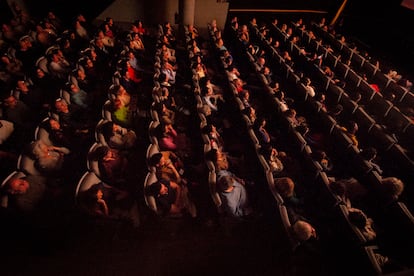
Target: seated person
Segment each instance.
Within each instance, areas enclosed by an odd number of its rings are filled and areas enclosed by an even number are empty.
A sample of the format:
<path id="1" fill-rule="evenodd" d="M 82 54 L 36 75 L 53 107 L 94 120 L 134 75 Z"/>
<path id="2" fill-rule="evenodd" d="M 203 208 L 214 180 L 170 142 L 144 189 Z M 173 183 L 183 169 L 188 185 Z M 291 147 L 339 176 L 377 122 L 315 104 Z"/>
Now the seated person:
<path id="1" fill-rule="evenodd" d="M 269 165 L 270 169 L 274 176 L 276 176 L 282 173 L 284 169 L 284 166 L 282 161 L 279 157 L 283 158 L 287 154 L 285 152 L 281 152 L 277 151 L 277 149 L 270 145 L 266 146 L 262 146 L 260 149 L 260 152 L 263 156 Z"/>
<path id="2" fill-rule="evenodd" d="M 297 214 L 303 213 L 303 201 L 296 196 L 295 188 L 295 184 L 291 178 L 289 177 L 282 177 L 278 178 L 274 178 L 274 184 L 276 189 L 283 199 L 286 206 L 292 208 Z"/>
<path id="3" fill-rule="evenodd" d="M 359 146 L 359 142 L 357 137 L 356 134 L 358 131 L 358 124 L 354 121 L 350 120 L 352 121 L 347 121 L 343 127 L 340 128 L 344 131 L 344 132 L 351 140 L 354 146 L 358 147 Z"/>
<path id="4" fill-rule="evenodd" d="M 373 221 L 372 219 L 367 217 L 367 216 L 362 210 L 355 208 L 349 208 L 348 211 L 348 215 L 349 221 L 357 227 L 366 239 L 367 241 L 371 241 L 376 239 L 377 234 L 373 227 Z"/>
<path id="5" fill-rule="evenodd" d="M 213 148 L 207 153 L 206 154 L 206 159 L 207 159 L 213 162 L 217 171 L 224 170 L 228 170 L 230 169 L 234 171 L 240 171 L 241 169 L 241 164 L 242 160 L 241 159 L 237 157 L 231 156 L 226 152 L 221 151 L 223 150 Z"/>
<path id="6" fill-rule="evenodd" d="M 7 195 L 8 199 L 7 206 L 3 206 L 20 213 L 25 214 L 32 214 L 42 209 L 44 203 L 46 202 L 47 192 L 46 178 L 42 176 L 37 176 L 29 175 L 19 178 L 13 178 L 8 181 L 2 188 L 2 194 Z"/>
<path id="7" fill-rule="evenodd" d="M 175 182 L 163 179 L 161 179 L 147 187 L 147 194 L 154 196 L 157 206 L 163 216 L 170 215 L 174 216 L 183 214 L 187 212 L 193 217 L 196 217 L 196 212 L 194 204 L 190 201 L 187 187 L 179 185 Z"/>
<path id="8" fill-rule="evenodd" d="M 312 156 L 316 162 L 317 161 L 322 167 L 323 171 L 329 174 L 330 173 L 333 171 L 333 165 L 330 159 L 327 155 L 325 151 L 321 150 L 315 150 L 317 151 L 312 152 Z"/>
<path id="9" fill-rule="evenodd" d="M 268 131 L 267 132 L 266 125 L 267 121 L 266 120 L 264 117 L 260 117 L 256 119 L 253 125 L 253 129 L 258 139 L 260 145 L 263 146 L 269 146 L 273 140 L 272 137 Z"/>
<path id="10" fill-rule="evenodd" d="M 175 125 L 175 119 L 176 115 L 174 110 L 170 109 L 162 102 L 155 104 L 155 109 L 158 114 L 159 117 L 163 123 Z"/>
<path id="11" fill-rule="evenodd" d="M 99 146 L 92 152 L 90 154 L 89 158 L 98 162 L 99 172 L 103 181 L 105 181 L 108 185 L 113 186 L 119 188 L 127 188 L 126 184 L 128 184 L 126 180 L 127 174 L 128 159 L 117 150 L 110 148 L 106 146 Z"/>
<path id="12" fill-rule="evenodd" d="M 202 132 L 205 134 L 207 134 L 211 144 L 211 147 L 217 149 L 223 149 L 224 145 L 224 143 L 223 139 L 214 124 L 210 123 L 206 123 L 208 124 L 203 127 Z"/>
<path id="13" fill-rule="evenodd" d="M 65 155 L 66 156 L 71 153 L 69 149 L 63 147 L 51 146 L 46 145 L 42 140 L 37 140 L 29 145 L 32 153 L 35 160 L 34 164 L 37 169 L 43 173 L 47 174 L 54 174 L 62 171 L 65 159 Z"/>
<path id="14" fill-rule="evenodd" d="M 60 98 L 55 101 L 55 112 L 58 116 L 59 122 L 63 128 L 67 128 L 71 129 L 75 133 L 88 133 L 93 124 L 89 114 L 80 109 L 79 109 L 72 105 L 65 103 L 67 102 L 63 99 Z"/>
<path id="15" fill-rule="evenodd" d="M 105 140 L 109 147 L 116 149 L 121 150 L 129 149 L 135 146 L 137 138 L 135 132 L 126 128 L 122 127 L 111 121 L 108 121 L 100 126 L 100 130 Z"/>
<path id="16" fill-rule="evenodd" d="M 126 128 L 133 127 L 134 120 L 134 116 L 132 110 L 128 104 L 128 106 L 123 104 L 123 102 L 119 99 L 115 99 L 111 101 L 110 109 L 112 121 L 121 126 Z"/>
<path id="17" fill-rule="evenodd" d="M 313 227 L 309 222 L 300 219 L 295 222 L 292 226 L 292 231 L 295 238 L 300 242 L 304 242 L 313 239 L 317 238 L 316 230 Z"/>
<path id="18" fill-rule="evenodd" d="M 301 125 L 306 124 L 306 120 L 305 118 L 301 116 L 297 116 L 297 113 L 295 109 L 291 108 L 284 112 L 284 113 L 287 119 L 293 128 L 296 128 Z"/>
<path id="19" fill-rule="evenodd" d="M 375 161 L 375 160 L 377 156 L 377 151 L 376 149 L 372 147 L 367 147 L 369 148 L 363 149 L 361 153 L 363 157 L 373 168 L 379 175 L 382 175 L 383 172 L 381 168 Z"/>
<path id="20" fill-rule="evenodd" d="M 64 147 L 70 149 L 72 149 L 78 142 L 76 138 L 75 139 L 75 134 L 68 128 L 64 128 L 59 122 L 57 119 L 53 118 L 49 118 L 49 119 L 40 124 L 40 127 L 44 128 L 47 132 L 49 136 L 48 137 L 50 141 L 54 145 L 60 147 Z"/>
<path id="21" fill-rule="evenodd" d="M 226 173 L 225 174 L 223 170 L 218 173 L 218 182 L 217 180 L 219 194 L 221 199 L 223 203 L 223 207 L 227 215 L 231 217 L 240 218 L 252 214 L 252 210 L 249 201 L 247 192 L 243 182 L 239 182 L 231 173 Z"/>
<path id="22" fill-rule="evenodd" d="M 186 136 L 178 133 L 175 129 L 172 124 L 165 123 L 161 123 L 156 129 L 156 135 L 158 139 L 159 146 L 162 151 L 166 150 L 168 151 L 172 151 L 176 152 L 178 156 L 183 157 L 186 155 L 190 154 L 188 144 L 189 142 Z"/>
<path id="23" fill-rule="evenodd" d="M 163 179 L 175 182 L 176 183 L 181 183 L 182 179 L 180 174 L 175 166 L 172 161 L 169 157 L 170 153 L 175 155 L 173 152 L 169 151 L 164 151 L 164 155 L 162 152 L 156 153 L 151 156 L 149 160 L 149 165 L 155 167 L 156 171 L 156 175 L 158 179 Z"/>
<path id="24" fill-rule="evenodd" d="M 396 177 L 383 177 L 381 180 L 381 192 L 382 200 L 384 204 L 389 204 L 393 202 L 398 200 L 402 193 L 403 193 L 405 186 L 404 182 L 400 179 Z"/>
<path id="25" fill-rule="evenodd" d="M 131 195 L 127 192 L 105 184 L 101 182 L 92 186 L 86 191 L 79 195 L 81 207 L 90 215 L 105 218 L 124 219 L 130 221 L 135 226 L 139 226 L 139 217 L 137 207 Z"/>
<path id="26" fill-rule="evenodd" d="M 66 88 L 70 96 L 70 102 L 75 105 L 83 109 L 88 109 L 90 106 L 90 97 L 86 91 L 82 89 L 77 85 L 73 83 L 69 83 Z"/>

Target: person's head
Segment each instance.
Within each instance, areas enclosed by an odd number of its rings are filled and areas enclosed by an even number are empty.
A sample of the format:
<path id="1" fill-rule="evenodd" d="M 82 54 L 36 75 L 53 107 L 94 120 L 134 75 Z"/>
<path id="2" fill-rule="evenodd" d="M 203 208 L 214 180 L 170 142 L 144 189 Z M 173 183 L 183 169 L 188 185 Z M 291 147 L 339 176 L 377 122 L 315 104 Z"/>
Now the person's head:
<path id="1" fill-rule="evenodd" d="M 3 101 L 4 106 L 8 108 L 15 108 L 17 105 L 17 99 L 12 95 L 10 95 L 6 97 Z"/>
<path id="2" fill-rule="evenodd" d="M 345 196 L 347 192 L 346 190 L 346 186 L 343 182 L 337 181 L 333 181 L 333 182 L 329 184 L 329 187 L 332 192 L 341 197 Z"/>
<path id="3" fill-rule="evenodd" d="M 289 109 L 285 111 L 285 115 L 290 118 L 292 118 L 296 117 L 296 110 L 292 108 Z"/>
<path id="4" fill-rule="evenodd" d="M 87 191 L 88 194 L 90 195 L 94 202 L 97 200 L 103 199 L 104 195 L 104 187 L 102 181 L 91 186 Z"/>
<path id="5" fill-rule="evenodd" d="M 57 112 L 61 112 L 66 113 L 69 111 L 68 106 L 68 105 L 64 99 L 60 98 L 55 101 L 55 108 Z"/>
<path id="6" fill-rule="evenodd" d="M 8 193 L 13 195 L 24 194 L 27 192 L 30 187 L 30 185 L 28 181 L 26 179 L 22 178 L 13 178 L 7 183 L 6 184 L 6 189 Z"/>
<path id="7" fill-rule="evenodd" d="M 158 197 L 164 196 L 168 194 L 168 188 L 167 186 L 169 181 L 167 180 L 162 179 L 155 182 L 148 186 L 147 190 L 148 194 L 153 196 L 157 198 Z"/>
<path id="8" fill-rule="evenodd" d="M 275 182 L 276 188 L 281 196 L 285 198 L 288 198 L 294 195 L 294 191 L 295 185 L 293 181 L 290 177 L 281 177 L 283 178 L 279 178 L 275 179 Z"/>
<path id="9" fill-rule="evenodd" d="M 53 130 L 58 130 L 60 129 L 60 125 L 59 121 L 54 118 L 49 118 L 48 123 L 49 121 L 50 128 Z"/>
<path id="10" fill-rule="evenodd" d="M 159 152 L 154 154 L 149 158 L 149 165 L 152 166 L 157 167 L 161 166 L 165 164 L 165 160 L 162 154 L 162 153 Z"/>
<path id="11" fill-rule="evenodd" d="M 358 209 L 352 208 L 348 213 L 348 217 L 349 221 L 357 227 L 357 228 L 362 229 L 366 226 L 367 222 L 367 217 L 363 211 Z"/>
<path id="12" fill-rule="evenodd" d="M 230 175 L 229 175 L 225 174 L 227 175 L 223 175 L 218 178 L 218 187 L 219 191 L 224 192 L 231 192 L 234 188 L 234 187 L 233 183 L 235 182 L 234 178 Z"/>
<path id="13" fill-rule="evenodd" d="M 301 80 L 304 85 L 310 85 L 311 81 L 312 80 L 308 77 L 303 77 Z"/>
<path id="14" fill-rule="evenodd" d="M 397 199 L 401 195 L 404 190 L 404 184 L 401 179 L 394 177 L 386 177 L 381 180 L 383 191 L 385 196 L 390 198 Z"/>
<path id="15" fill-rule="evenodd" d="M 32 155 L 32 157 L 36 159 L 48 153 L 49 147 L 41 140 L 37 140 L 34 142 L 30 143 L 29 148 L 31 152 L 28 153 Z"/>
<path id="16" fill-rule="evenodd" d="M 114 136 L 114 123 L 112 121 L 108 121 L 104 123 L 103 123 L 101 127 L 101 132 L 102 134 L 106 139 L 111 137 Z"/>
<path id="17" fill-rule="evenodd" d="M 311 224 L 303 220 L 298 220 L 293 224 L 292 229 L 295 236 L 299 241 L 306 241 L 313 237 L 316 238 L 316 231 Z"/>

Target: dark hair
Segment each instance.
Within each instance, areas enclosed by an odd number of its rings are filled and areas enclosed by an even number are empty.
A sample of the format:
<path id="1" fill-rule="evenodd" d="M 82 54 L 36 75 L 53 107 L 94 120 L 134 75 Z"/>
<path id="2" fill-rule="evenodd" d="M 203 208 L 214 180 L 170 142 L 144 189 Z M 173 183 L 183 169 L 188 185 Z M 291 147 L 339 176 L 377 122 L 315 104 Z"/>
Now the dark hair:
<path id="1" fill-rule="evenodd" d="M 332 192 L 339 196 L 343 196 L 346 195 L 346 187 L 344 183 L 343 182 L 339 182 L 335 181 L 331 183 L 330 183 L 329 187 Z"/>
<path id="2" fill-rule="evenodd" d="M 161 184 L 158 180 L 157 182 L 155 182 L 150 185 L 146 188 L 146 191 L 148 195 L 151 195 L 155 197 L 158 196 L 159 193 L 161 188 Z"/>
<path id="3" fill-rule="evenodd" d="M 103 158 L 108 152 L 111 149 L 108 147 L 103 145 L 98 147 L 91 153 L 90 154 L 90 158 L 94 160 L 99 160 Z"/>
<path id="4" fill-rule="evenodd" d="M 149 158 L 149 162 L 148 162 L 150 166 L 156 166 L 160 161 L 163 155 L 161 155 L 163 154 L 159 152 L 154 154 Z"/>
<path id="5" fill-rule="evenodd" d="M 107 121 L 100 126 L 100 130 L 105 139 L 108 139 L 114 136 L 113 128 L 114 124 L 112 121 Z"/>
<path id="6" fill-rule="evenodd" d="M 348 217 L 351 223 L 360 228 L 360 229 L 365 227 L 367 222 L 367 220 L 362 211 L 349 211 Z"/>

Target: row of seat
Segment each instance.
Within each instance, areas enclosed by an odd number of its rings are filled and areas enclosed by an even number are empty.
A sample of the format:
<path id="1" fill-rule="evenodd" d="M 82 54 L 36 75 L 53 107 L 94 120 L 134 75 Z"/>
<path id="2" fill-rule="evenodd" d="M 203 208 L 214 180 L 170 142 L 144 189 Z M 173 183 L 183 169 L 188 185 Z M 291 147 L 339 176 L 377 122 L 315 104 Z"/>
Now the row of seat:
<path id="1" fill-rule="evenodd" d="M 360 168 L 365 168 L 359 172 L 363 175 L 372 175 L 377 176 L 372 170 L 368 164 L 358 155 L 359 151 L 356 147 L 352 146 L 352 142 L 343 135 L 343 131 L 339 129 L 335 120 L 330 116 L 323 112 L 321 113 L 321 109 L 319 105 L 314 101 L 308 97 L 304 96 L 307 92 L 298 85 L 297 89 L 302 96 L 296 99 L 303 101 L 307 101 L 308 106 L 309 106 L 313 109 L 315 113 L 322 114 L 324 114 L 318 117 L 322 119 L 316 121 L 321 121 L 328 133 L 336 136 L 334 140 L 336 145 L 338 145 L 342 149 L 342 153 L 344 150 L 352 153 L 350 156 L 352 160 L 359 161 L 355 167 Z M 364 248 L 371 260 L 377 273 L 380 272 L 380 268 L 376 262 L 372 257 L 372 252 L 376 247 L 369 246 L 369 247 L 364 245 L 363 249 Z M 345 218 L 344 222 L 355 232 L 357 240 L 363 242 L 361 234 L 357 232 L 353 226 L 347 221 L 343 208 L 339 210 L 344 215 L 341 217 Z M 316 174 L 322 177 L 319 179 L 325 179 L 324 186 L 327 186 L 328 182 L 325 172 L 320 172 Z M 277 58 L 274 60 L 278 61 L 282 60 L 281 58 Z M 380 179 L 376 176 L 375 179 L 377 181 Z M 302 148 L 306 148 L 304 145 Z M 281 208 L 281 209 L 283 213 L 283 208 Z M 273 51 L 274 56 L 275 51 Z M 405 205 L 401 203 L 403 206 Z M 288 225 L 288 221 L 286 224 Z M 298 84 L 297 82 L 294 83 Z"/>
<path id="2" fill-rule="evenodd" d="M 373 80 L 373 82 L 377 83 L 383 94 L 390 93 L 394 93 L 396 97 L 395 101 L 399 106 L 404 107 L 413 106 L 414 100 L 414 93 L 400 85 L 386 74 L 364 57 L 355 49 L 351 49 L 347 44 L 340 41 L 334 36 L 320 27 L 313 23 L 311 25 L 312 29 L 315 33 L 334 47 L 337 51 L 339 55 L 346 57 L 351 61 L 351 65 L 361 73 L 365 73 L 367 77 Z"/>
<path id="3" fill-rule="evenodd" d="M 333 103 L 339 103 L 344 107 L 344 111 L 347 111 L 349 116 L 355 120 L 358 124 L 362 126 L 361 130 L 368 138 L 366 138 L 387 155 L 392 154 L 388 150 L 392 148 L 393 158 L 397 157 L 398 159 L 406 169 L 412 170 L 413 163 L 405 152 L 401 150 L 401 155 L 394 156 L 398 151 L 394 148 L 402 148 L 397 143 L 394 138 L 384 131 L 378 132 L 371 132 L 373 126 L 376 125 L 376 121 L 364 111 L 365 109 L 353 102 L 344 90 L 336 85 L 325 76 L 318 67 L 312 64 L 309 64 L 309 72 L 315 79 L 319 80 L 323 83 L 328 83 L 327 90 L 322 92 L 326 93 L 327 99 L 334 98 Z M 395 117 L 396 113 L 400 115 L 400 121 L 405 120 L 407 124 L 413 124 L 407 121 L 408 118 L 403 115 L 397 110 L 396 112 L 392 111 L 392 105 L 389 105 L 383 109 L 378 108 L 382 105 L 378 102 L 385 103 L 383 99 L 379 94 L 372 91 L 370 100 L 374 102 L 367 104 L 375 110 L 381 110 L 376 114 L 385 114 L 384 117 L 391 114 Z M 306 57 L 300 55 L 295 58 L 302 59 L 307 62 Z M 383 144 L 380 142 L 388 142 L 387 144 Z M 280 37 L 285 34 L 279 33 Z M 377 102 L 379 107 L 375 107 Z M 378 129 L 378 124 L 375 129 Z"/>

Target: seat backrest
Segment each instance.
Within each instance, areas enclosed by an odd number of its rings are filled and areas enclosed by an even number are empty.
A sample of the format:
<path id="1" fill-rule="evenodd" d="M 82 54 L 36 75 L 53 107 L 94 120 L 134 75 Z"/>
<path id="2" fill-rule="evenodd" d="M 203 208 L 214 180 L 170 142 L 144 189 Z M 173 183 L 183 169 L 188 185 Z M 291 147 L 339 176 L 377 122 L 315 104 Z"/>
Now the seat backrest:
<path id="1" fill-rule="evenodd" d="M 92 153 L 99 147 L 103 144 L 96 142 L 89 148 L 87 159 L 87 167 L 88 171 L 92 172 L 97 175 L 96 176 L 100 178 L 101 176 L 100 170 L 99 168 L 98 161 L 91 158 Z"/>
<path id="2" fill-rule="evenodd" d="M 146 156 L 146 160 L 149 171 L 150 170 L 154 169 L 150 166 L 149 161 L 152 155 L 153 156 L 155 154 L 160 152 L 159 146 L 156 144 L 149 144 L 149 146 L 147 147 Z"/>
<path id="3" fill-rule="evenodd" d="M 222 202 L 218 192 L 217 191 L 217 186 L 216 188 L 217 182 L 216 184 L 217 178 L 215 171 L 209 171 L 208 180 L 209 184 L 210 194 L 214 203 L 219 211 L 221 211 Z"/>
<path id="4" fill-rule="evenodd" d="M 94 172 L 86 171 L 79 180 L 75 190 L 75 204 L 79 204 L 79 198 L 81 193 L 85 192 L 91 188 L 92 186 L 101 182 L 101 180 Z M 104 183 L 104 185 L 108 185 L 106 184 Z"/>
<path id="5" fill-rule="evenodd" d="M 40 124 L 36 127 L 35 132 L 34 139 L 36 140 L 40 140 L 45 143 L 45 144 L 50 146 L 54 144 L 52 142 L 49 138 L 49 132 L 41 125 L 45 123 L 49 120 L 49 117 L 45 118 L 44 118 Z"/>
<path id="6" fill-rule="evenodd" d="M 36 66 L 46 73 L 47 75 L 49 72 L 48 67 L 48 63 L 49 63 L 47 58 L 46 56 L 42 56 L 38 58 L 36 62 Z"/>
<path id="7" fill-rule="evenodd" d="M 99 120 L 95 128 L 95 141 L 105 146 L 109 146 L 108 145 L 106 141 L 104 136 L 101 131 L 101 126 L 105 123 L 109 121 L 105 119 L 100 119 L 102 120 Z"/>
<path id="8" fill-rule="evenodd" d="M 144 196 L 145 202 L 148 208 L 156 213 L 158 213 L 158 211 L 155 198 L 153 197 L 155 196 L 150 195 L 146 192 L 147 188 L 148 187 L 157 181 L 157 178 L 154 172 L 148 172 L 145 178 L 144 183 Z"/>
<path id="9" fill-rule="evenodd" d="M 112 121 L 112 115 L 110 109 L 112 104 L 110 100 L 109 99 L 103 104 L 102 109 L 102 118 L 108 120 L 108 121 Z"/>
<path id="10" fill-rule="evenodd" d="M 19 155 L 17 163 L 17 169 L 21 171 L 27 175 L 42 175 L 42 174 L 35 166 L 35 160 L 28 155 L 24 153 L 23 153 Z"/>

